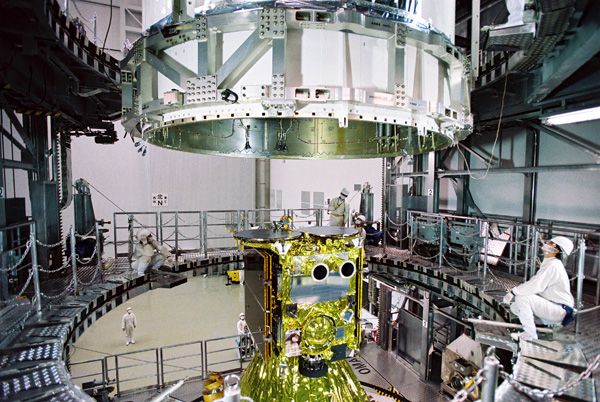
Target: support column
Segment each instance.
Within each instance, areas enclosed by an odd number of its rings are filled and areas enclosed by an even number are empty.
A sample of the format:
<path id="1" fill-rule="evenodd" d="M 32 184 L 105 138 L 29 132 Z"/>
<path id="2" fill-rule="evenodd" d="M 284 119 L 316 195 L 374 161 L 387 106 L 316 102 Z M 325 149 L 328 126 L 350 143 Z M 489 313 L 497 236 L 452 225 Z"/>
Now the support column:
<path id="1" fill-rule="evenodd" d="M 525 173 L 525 176 L 523 192 L 523 221 L 528 224 L 534 224 L 536 217 L 537 180 L 537 172 L 532 172 L 530 173 Z M 535 129 L 526 129 L 527 133 L 525 155 L 525 167 L 537 167 L 539 156 L 539 131 Z"/>
<path id="2" fill-rule="evenodd" d="M 427 291 L 424 295 L 422 302 L 422 321 L 420 357 L 420 363 L 419 372 L 421 380 L 426 381 L 428 377 L 429 361 L 429 352 L 431 340 L 432 324 L 432 318 L 430 306 L 430 301 L 431 293 Z"/>
<path id="3" fill-rule="evenodd" d="M 425 178 L 424 195 L 427 196 L 427 212 L 433 213 L 437 213 L 439 210 L 439 179 L 437 178 L 436 171 L 438 165 L 438 161 L 439 157 L 437 152 L 430 152 L 426 155 L 427 161 L 427 175 Z"/>
<path id="4" fill-rule="evenodd" d="M 255 159 L 255 209 L 270 209 L 270 159 Z M 269 222 L 269 216 L 261 216 L 269 214 L 266 212 L 256 217 L 259 222 Z"/>
<path id="5" fill-rule="evenodd" d="M 387 245 L 387 241 L 389 224 L 389 217 L 391 212 L 393 220 L 397 219 L 395 211 L 396 205 L 393 206 L 393 213 L 390 203 L 391 202 L 390 195 L 390 185 L 392 181 L 392 167 L 394 162 L 394 158 L 388 157 L 382 159 L 382 211 L 381 215 L 382 223 L 381 228 L 384 234 L 383 239 L 383 244 L 384 250 Z"/>
<path id="6" fill-rule="evenodd" d="M 480 0 L 472 0 L 472 8 L 471 31 L 471 56 L 472 78 L 475 81 L 479 75 L 479 61 L 480 39 Z"/>
<path id="7" fill-rule="evenodd" d="M 382 349 L 387 350 L 391 341 L 390 337 L 391 333 L 389 329 L 391 326 L 391 317 L 390 310 L 391 312 L 392 289 L 384 284 L 380 284 L 379 291 L 378 321 L 379 329 L 379 333 L 378 344 Z"/>

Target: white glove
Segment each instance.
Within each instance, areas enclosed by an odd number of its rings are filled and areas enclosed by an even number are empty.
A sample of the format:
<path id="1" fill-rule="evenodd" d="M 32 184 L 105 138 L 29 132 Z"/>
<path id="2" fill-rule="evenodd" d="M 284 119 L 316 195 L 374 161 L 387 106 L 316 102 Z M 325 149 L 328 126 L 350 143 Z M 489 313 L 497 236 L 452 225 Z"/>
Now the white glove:
<path id="1" fill-rule="evenodd" d="M 506 304 L 510 304 L 514 297 L 513 293 L 510 291 L 508 291 L 506 295 L 503 298 L 503 303 Z"/>

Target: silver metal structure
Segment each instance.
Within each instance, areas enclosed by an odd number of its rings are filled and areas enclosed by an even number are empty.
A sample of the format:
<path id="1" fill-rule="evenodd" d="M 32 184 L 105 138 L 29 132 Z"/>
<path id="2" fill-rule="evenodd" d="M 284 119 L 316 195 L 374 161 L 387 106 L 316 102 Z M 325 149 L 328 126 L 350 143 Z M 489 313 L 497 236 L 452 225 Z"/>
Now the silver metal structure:
<path id="1" fill-rule="evenodd" d="M 123 123 L 127 131 L 156 145 L 183 151 L 251 157 L 318 159 L 372 157 L 422 153 L 451 146 L 470 134 L 472 122 L 469 97 L 470 85 L 470 65 L 446 35 L 419 17 L 416 7 L 401 8 L 359 0 L 338 1 L 278 2 L 209 2 L 196 14 L 185 5 L 174 2 L 173 13 L 152 26 L 147 35 L 139 39 L 121 63 Z"/>

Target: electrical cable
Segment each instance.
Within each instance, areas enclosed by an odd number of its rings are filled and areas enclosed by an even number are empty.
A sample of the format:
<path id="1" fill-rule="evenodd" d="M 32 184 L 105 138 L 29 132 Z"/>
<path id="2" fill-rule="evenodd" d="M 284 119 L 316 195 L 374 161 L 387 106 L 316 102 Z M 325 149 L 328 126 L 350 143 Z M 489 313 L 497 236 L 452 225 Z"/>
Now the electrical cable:
<path id="1" fill-rule="evenodd" d="M 77 5 L 77 1 L 73 1 L 69 4 L 73 4 L 74 7 L 77 12 L 81 18 L 80 20 L 83 25 L 92 32 L 93 32 L 93 27 L 91 27 L 84 21 L 90 21 L 89 19 L 85 17 L 83 13 L 82 13 Z"/>
<path id="2" fill-rule="evenodd" d="M 495 138 L 492 149 L 490 153 L 490 157 L 487 165 L 485 173 L 480 177 L 476 177 L 471 171 L 468 163 L 465 156 L 458 145 L 458 143 L 456 146 L 463 158 L 465 162 L 466 167 L 470 177 L 475 180 L 484 180 L 487 176 L 491 167 L 492 161 L 494 157 L 494 152 L 498 141 L 503 115 L 504 110 L 507 87 L 508 77 L 508 71 L 505 75 L 505 78 L 501 103 L 500 113 L 499 115 L 497 128 Z"/>
<path id="3" fill-rule="evenodd" d="M 109 22 L 105 37 L 102 48 L 103 53 L 105 49 L 106 48 L 106 44 L 109 32 L 111 27 L 113 15 L 113 0 L 110 0 L 110 11 Z"/>

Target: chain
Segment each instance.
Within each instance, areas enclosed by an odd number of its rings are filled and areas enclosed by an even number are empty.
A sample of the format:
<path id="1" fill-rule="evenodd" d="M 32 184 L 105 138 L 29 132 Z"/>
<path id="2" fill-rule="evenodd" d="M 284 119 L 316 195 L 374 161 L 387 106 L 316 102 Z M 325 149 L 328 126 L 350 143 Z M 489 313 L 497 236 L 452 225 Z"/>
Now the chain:
<path id="1" fill-rule="evenodd" d="M 96 254 L 97 250 L 97 247 L 95 247 L 93 251 L 93 254 L 89 257 L 87 262 L 85 262 L 76 257 L 76 260 L 78 264 L 85 265 L 89 264 Z"/>
<path id="2" fill-rule="evenodd" d="M 22 255 L 17 263 L 7 268 L 0 268 L 1 273 L 2 272 L 9 272 L 15 269 L 20 265 L 22 264 L 30 250 L 31 246 L 31 240 L 29 240 L 26 244 L 26 248 Z"/>
<path id="3" fill-rule="evenodd" d="M 398 227 L 406 225 L 409 222 L 406 220 L 402 221 L 402 219 L 400 222 L 394 221 L 388 214 L 387 218 L 388 222 Z"/>
<path id="4" fill-rule="evenodd" d="M 70 255 L 67 260 L 63 265 L 58 268 L 54 269 L 46 269 L 41 266 L 38 265 L 38 268 L 40 272 L 50 273 L 57 272 L 64 269 L 68 267 L 71 261 L 72 257 Z"/>
<path id="5" fill-rule="evenodd" d="M 198 240 L 200 238 L 200 234 L 198 235 L 194 235 L 194 237 L 189 237 L 185 235 L 182 233 L 178 233 L 178 237 L 180 237 L 185 240 Z"/>
<path id="6" fill-rule="evenodd" d="M 89 236 L 93 233 L 94 233 L 96 228 L 94 226 L 90 231 L 85 234 L 80 234 L 76 232 L 75 231 L 75 236 L 80 238 Z"/>
<path id="7" fill-rule="evenodd" d="M 62 244 L 66 244 L 66 239 L 58 241 L 57 243 L 49 244 L 44 243 L 39 240 L 36 239 L 36 243 L 41 246 L 43 247 L 50 248 L 56 247 Z"/>
<path id="8" fill-rule="evenodd" d="M 432 256 L 428 257 L 424 256 L 419 254 L 414 251 L 415 247 L 414 249 L 415 244 L 416 246 L 417 240 L 416 238 L 413 242 L 412 247 L 413 251 L 413 255 L 415 255 L 422 258 L 428 260 L 435 259 L 440 256 L 440 252 Z M 433 242 L 424 242 L 427 243 L 435 243 Z"/>
<path id="9" fill-rule="evenodd" d="M 513 375 L 509 374 L 502 370 L 500 372 L 500 376 L 508 381 L 508 383 L 518 391 L 526 395 L 535 400 L 543 401 L 552 399 L 555 396 L 561 396 L 577 386 L 590 377 L 593 372 L 597 370 L 600 363 L 600 354 L 598 354 L 592 361 L 585 371 L 584 371 L 577 376 L 568 381 L 562 386 L 554 390 L 546 389 L 542 390 L 534 388 L 531 388 L 521 383 L 513 377 Z"/>
<path id="10" fill-rule="evenodd" d="M 405 235 L 407 236 L 401 237 L 399 238 L 395 236 L 389 228 L 386 228 L 385 230 L 388 236 L 390 236 L 393 240 L 398 242 L 403 241 L 409 238 L 410 236 L 410 234 Z"/>
<path id="11" fill-rule="evenodd" d="M 57 299 L 64 296 L 70 289 L 73 283 L 73 277 L 71 280 L 64 290 L 60 293 L 55 295 L 49 296 L 42 292 L 40 292 L 41 296 L 47 299 L 53 300 L 51 299 Z"/>
<path id="12" fill-rule="evenodd" d="M 484 381 L 485 377 L 484 378 L 485 369 L 483 366 L 476 374 L 471 385 L 457 392 L 451 402 L 464 402 L 473 391 Z"/>
<path id="13" fill-rule="evenodd" d="M 26 281 L 26 282 L 20 292 L 18 292 L 17 297 L 20 297 L 25 291 L 29 285 L 31 280 L 33 276 L 33 270 L 32 268 L 29 272 L 29 275 Z"/>

